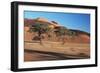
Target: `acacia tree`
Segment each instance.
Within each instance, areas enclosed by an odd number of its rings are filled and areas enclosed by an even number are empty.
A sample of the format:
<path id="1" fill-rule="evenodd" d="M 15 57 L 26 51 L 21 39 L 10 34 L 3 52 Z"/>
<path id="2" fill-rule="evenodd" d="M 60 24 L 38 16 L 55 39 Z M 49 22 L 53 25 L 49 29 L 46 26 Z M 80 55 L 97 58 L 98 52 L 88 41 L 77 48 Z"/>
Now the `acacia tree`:
<path id="1" fill-rule="evenodd" d="M 72 39 L 76 36 L 76 32 L 70 30 L 67 34 L 72 40 L 74 40 Z"/>
<path id="2" fill-rule="evenodd" d="M 65 44 L 65 40 L 68 30 L 67 28 L 62 26 L 63 27 L 58 28 L 56 31 L 56 35 L 61 38 L 63 46 Z"/>
<path id="3" fill-rule="evenodd" d="M 63 45 L 67 42 L 66 41 L 67 36 L 72 39 L 76 36 L 76 32 L 72 31 L 71 30 L 66 28 L 66 27 L 63 26 L 59 28 L 56 30 L 56 35 L 61 38 L 62 42 L 62 46 Z"/>
<path id="4" fill-rule="evenodd" d="M 37 32 L 39 41 L 40 41 L 40 44 L 42 44 L 42 34 L 45 33 L 49 32 L 50 29 L 48 24 L 35 24 L 31 26 L 29 31 L 32 32 Z"/>

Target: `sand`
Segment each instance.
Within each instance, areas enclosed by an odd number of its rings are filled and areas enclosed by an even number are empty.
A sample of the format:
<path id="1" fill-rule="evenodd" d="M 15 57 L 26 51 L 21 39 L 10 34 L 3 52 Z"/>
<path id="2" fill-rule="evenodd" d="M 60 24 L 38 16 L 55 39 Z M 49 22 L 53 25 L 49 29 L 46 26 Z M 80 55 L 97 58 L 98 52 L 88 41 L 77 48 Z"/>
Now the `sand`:
<path id="1" fill-rule="evenodd" d="M 25 41 L 25 47 L 24 45 L 25 49 L 24 47 L 25 52 L 24 55 L 24 59 L 25 63 L 27 61 L 39 61 L 54 60 L 60 60 L 65 59 L 63 60 L 76 59 L 86 59 L 90 58 L 90 47 L 89 43 L 66 43 L 63 45 L 62 46 L 61 42 L 56 42 L 44 41 L 43 40 L 42 45 L 38 42 L 40 41 L 35 42 L 37 41 L 33 41 L 31 42 Z"/>

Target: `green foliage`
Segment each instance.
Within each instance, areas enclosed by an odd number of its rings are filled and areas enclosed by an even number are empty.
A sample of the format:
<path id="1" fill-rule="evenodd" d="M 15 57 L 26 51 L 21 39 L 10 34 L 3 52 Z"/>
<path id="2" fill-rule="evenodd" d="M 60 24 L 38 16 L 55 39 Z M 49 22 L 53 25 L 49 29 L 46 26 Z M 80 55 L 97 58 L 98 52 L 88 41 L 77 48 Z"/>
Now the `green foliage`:
<path id="1" fill-rule="evenodd" d="M 68 34 L 69 37 L 72 38 L 73 38 L 77 35 L 76 32 L 72 31 L 69 31 Z"/>
<path id="2" fill-rule="evenodd" d="M 62 44 L 66 43 L 65 42 L 65 38 L 66 39 L 68 35 L 72 40 L 76 35 L 76 32 L 70 30 L 65 27 L 61 27 L 56 30 L 56 35 L 60 37 L 61 40 L 62 38 Z"/>
<path id="3" fill-rule="evenodd" d="M 45 24 L 35 24 L 30 27 L 30 32 L 37 32 L 44 33 L 49 32 L 50 29 L 49 25 Z"/>
<path id="4" fill-rule="evenodd" d="M 40 44 L 42 44 L 42 36 L 40 36 L 44 33 L 48 33 L 51 29 L 48 24 L 35 24 L 31 26 L 29 31 L 32 32 L 37 32 L 39 40 L 40 40 Z"/>
<path id="5" fill-rule="evenodd" d="M 56 35 L 59 36 L 66 35 L 68 33 L 68 29 L 65 27 L 61 27 L 57 29 Z"/>
<path id="6" fill-rule="evenodd" d="M 35 23 L 37 24 L 32 24 L 34 25 L 30 26 L 30 30 L 28 31 L 33 32 L 37 32 L 38 36 L 40 39 L 40 44 L 42 41 L 41 42 L 42 37 L 41 39 L 42 36 L 41 35 L 45 33 L 46 34 L 47 34 L 49 38 L 52 36 L 51 33 L 55 33 L 59 38 L 60 36 L 60 40 L 61 38 L 64 45 L 65 41 L 66 35 L 72 38 L 77 34 L 75 32 L 70 30 L 63 26 L 59 27 L 60 28 L 54 29 L 50 28 L 49 25 L 50 24 L 43 24 Z M 55 31 L 56 30 L 56 33 Z"/>

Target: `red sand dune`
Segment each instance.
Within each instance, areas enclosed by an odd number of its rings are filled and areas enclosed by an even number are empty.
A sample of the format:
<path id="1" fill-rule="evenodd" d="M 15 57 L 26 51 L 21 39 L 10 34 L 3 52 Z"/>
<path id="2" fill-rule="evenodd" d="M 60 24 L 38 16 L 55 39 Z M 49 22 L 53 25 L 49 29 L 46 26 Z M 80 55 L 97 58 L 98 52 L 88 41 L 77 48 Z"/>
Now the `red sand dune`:
<path id="1" fill-rule="evenodd" d="M 24 36 L 25 44 L 24 48 L 25 46 L 24 51 L 25 49 L 24 57 L 24 61 L 35 61 L 50 60 L 59 60 L 63 59 L 61 60 L 66 59 L 80 59 L 84 58 L 82 59 L 86 58 L 84 59 L 90 58 L 90 34 L 79 30 L 74 30 L 70 29 L 70 30 L 75 32 L 78 34 L 72 38 L 71 38 L 67 36 L 66 35 L 66 39 L 63 41 L 67 42 L 63 45 L 61 45 L 61 41 L 57 39 L 59 39 L 53 32 L 53 39 L 52 37 L 49 41 L 48 37 L 45 36 L 45 39 L 41 39 L 44 40 L 43 45 L 39 45 L 41 44 L 34 42 L 33 44 L 32 38 L 36 36 L 38 34 L 36 33 L 32 33 L 28 32 L 29 30 L 30 25 L 32 25 L 36 23 L 41 23 L 53 25 L 54 27 L 58 26 L 56 27 L 60 27 L 60 24 L 59 24 L 54 21 L 52 22 L 53 21 L 49 22 L 48 20 L 42 18 L 38 18 L 36 19 L 25 19 L 24 22 L 25 26 L 24 27 Z"/>
<path id="2" fill-rule="evenodd" d="M 25 30 L 24 34 L 25 38 L 25 41 L 32 41 L 32 38 L 37 34 L 28 32 L 30 24 L 31 25 L 32 25 L 37 22 L 41 23 L 45 23 L 46 24 L 47 23 L 51 25 L 54 25 L 54 27 L 57 27 L 55 25 L 60 25 L 61 24 L 49 22 L 47 19 L 42 18 L 39 18 L 35 19 L 24 19 L 24 23 L 25 25 L 24 30 Z M 79 35 L 77 36 L 72 39 L 71 39 L 67 37 L 68 38 L 64 41 L 68 42 L 81 43 L 89 43 L 90 41 L 90 37 L 89 33 L 84 32 L 79 30 L 72 30 L 71 28 L 71 31 L 74 31 Z M 58 40 L 54 39 L 58 37 L 53 37 L 55 38 L 51 40 L 56 41 Z M 59 26 L 59 27 L 60 27 L 61 26 Z M 55 35 L 55 34 L 54 33 L 54 35 Z M 47 39 L 46 40 L 47 42 Z"/>

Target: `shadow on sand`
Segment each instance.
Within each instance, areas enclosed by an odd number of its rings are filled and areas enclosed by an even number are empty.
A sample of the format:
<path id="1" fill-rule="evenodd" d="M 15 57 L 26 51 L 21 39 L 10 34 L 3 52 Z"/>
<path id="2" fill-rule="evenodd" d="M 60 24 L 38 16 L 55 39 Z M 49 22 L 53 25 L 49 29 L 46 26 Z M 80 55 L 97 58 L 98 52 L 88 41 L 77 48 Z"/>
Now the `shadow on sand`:
<path id="1" fill-rule="evenodd" d="M 90 57 L 83 55 L 71 55 L 59 53 L 53 52 L 40 51 L 34 50 L 30 50 L 26 49 L 23 51 L 27 54 L 24 55 L 26 56 L 29 54 L 33 55 L 31 56 L 31 60 L 30 60 L 27 58 L 23 60 L 28 61 L 43 61 L 46 60 L 44 61 L 49 60 L 65 60 L 78 59 L 86 59 Z M 28 56 L 28 57 L 29 57 L 30 56 Z M 35 57 L 34 58 L 34 56 L 35 56 Z M 38 60 L 38 58 L 39 58 L 39 59 Z"/>

